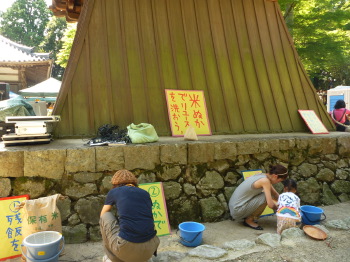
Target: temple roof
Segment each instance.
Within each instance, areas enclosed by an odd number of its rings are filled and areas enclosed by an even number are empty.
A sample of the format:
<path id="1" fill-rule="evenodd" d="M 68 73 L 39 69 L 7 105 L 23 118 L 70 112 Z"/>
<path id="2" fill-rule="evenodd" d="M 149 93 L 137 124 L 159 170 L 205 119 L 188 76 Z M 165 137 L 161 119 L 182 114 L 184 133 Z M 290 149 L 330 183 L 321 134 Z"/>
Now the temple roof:
<path id="1" fill-rule="evenodd" d="M 212 134 L 278 133 L 301 132 L 310 131 L 297 110 L 313 110 L 328 130 L 334 130 L 334 125 L 325 107 L 319 98 L 299 58 L 277 1 L 271 0 L 84 0 L 84 7 L 81 13 L 71 53 L 53 113 L 62 117 L 55 129 L 55 134 L 60 137 L 94 136 L 99 127 L 107 123 L 124 127 L 134 123 L 149 123 L 154 126 L 159 136 L 167 136 L 172 134 L 170 119 L 178 117 L 170 114 L 167 108 L 166 89 L 195 91 L 203 91 Z M 187 108 L 178 113 L 188 116 Z"/>
<path id="2" fill-rule="evenodd" d="M 14 42 L 9 39 L 4 37 L 0 35 L 0 62 L 26 62 L 45 61 L 50 59 L 49 57 L 49 53 L 34 53 L 33 50 L 35 48 L 26 46 Z"/>

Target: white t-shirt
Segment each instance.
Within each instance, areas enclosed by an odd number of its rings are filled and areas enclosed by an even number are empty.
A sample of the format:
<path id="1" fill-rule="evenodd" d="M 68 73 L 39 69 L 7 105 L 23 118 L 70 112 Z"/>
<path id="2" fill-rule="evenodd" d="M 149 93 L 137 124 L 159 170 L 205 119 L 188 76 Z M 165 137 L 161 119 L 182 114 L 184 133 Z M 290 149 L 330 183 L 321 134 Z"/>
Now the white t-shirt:
<path id="1" fill-rule="evenodd" d="M 301 216 L 300 215 L 300 198 L 295 194 L 291 192 L 286 192 L 279 195 L 278 204 L 278 209 L 276 213 L 277 216 L 283 217 L 287 217 L 295 219 L 300 220 Z"/>

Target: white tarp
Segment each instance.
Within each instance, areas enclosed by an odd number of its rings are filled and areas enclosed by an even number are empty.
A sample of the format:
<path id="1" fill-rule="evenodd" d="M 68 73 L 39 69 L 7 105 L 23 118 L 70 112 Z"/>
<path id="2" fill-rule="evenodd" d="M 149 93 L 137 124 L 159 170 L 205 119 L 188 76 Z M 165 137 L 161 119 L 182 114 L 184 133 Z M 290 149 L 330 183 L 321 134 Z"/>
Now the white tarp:
<path id="1" fill-rule="evenodd" d="M 25 97 L 57 97 L 58 94 L 61 87 L 61 81 L 57 80 L 53 78 L 48 78 L 48 79 L 36 85 L 29 88 L 23 89 L 19 91 L 19 94 Z"/>

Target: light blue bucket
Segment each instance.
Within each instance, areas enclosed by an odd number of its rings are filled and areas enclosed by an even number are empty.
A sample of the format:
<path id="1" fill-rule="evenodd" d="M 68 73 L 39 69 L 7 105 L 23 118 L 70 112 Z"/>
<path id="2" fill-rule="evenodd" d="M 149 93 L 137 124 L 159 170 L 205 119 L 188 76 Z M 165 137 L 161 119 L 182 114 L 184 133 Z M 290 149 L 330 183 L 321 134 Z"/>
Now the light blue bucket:
<path id="1" fill-rule="evenodd" d="M 205 230 L 205 226 L 203 224 L 195 222 L 184 222 L 180 224 L 179 223 L 180 237 L 180 243 L 186 246 L 191 247 L 195 247 L 201 244 L 202 243 L 202 239 L 203 231 Z"/>
<path id="2" fill-rule="evenodd" d="M 326 219 L 326 215 L 324 213 L 323 209 L 322 209 L 318 207 L 308 205 L 304 205 L 300 207 L 302 219 L 302 223 L 306 225 L 312 225 L 319 224 L 321 220 L 322 221 Z M 323 217 L 325 218 L 321 219 L 321 215 L 325 216 Z"/>
<path id="3" fill-rule="evenodd" d="M 23 241 L 21 246 L 22 250 L 22 255 L 26 258 L 27 262 L 57 262 L 59 255 L 62 251 L 64 247 L 64 239 L 61 233 L 54 231 L 41 231 L 43 232 L 38 232 L 30 235 L 26 237 Z M 26 252 L 23 252 L 23 246 L 26 247 Z M 60 245 L 61 241 L 63 244 L 60 250 Z"/>

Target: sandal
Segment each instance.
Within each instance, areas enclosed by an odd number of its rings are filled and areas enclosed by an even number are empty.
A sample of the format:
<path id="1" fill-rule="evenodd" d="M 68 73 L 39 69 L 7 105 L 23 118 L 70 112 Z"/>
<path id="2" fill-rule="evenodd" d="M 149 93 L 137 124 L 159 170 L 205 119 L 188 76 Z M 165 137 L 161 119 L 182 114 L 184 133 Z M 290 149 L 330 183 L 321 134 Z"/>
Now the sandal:
<path id="1" fill-rule="evenodd" d="M 250 225 L 244 221 L 243 224 L 244 226 L 257 230 L 262 230 L 264 229 L 260 226 L 259 225 L 255 227 Z"/>

